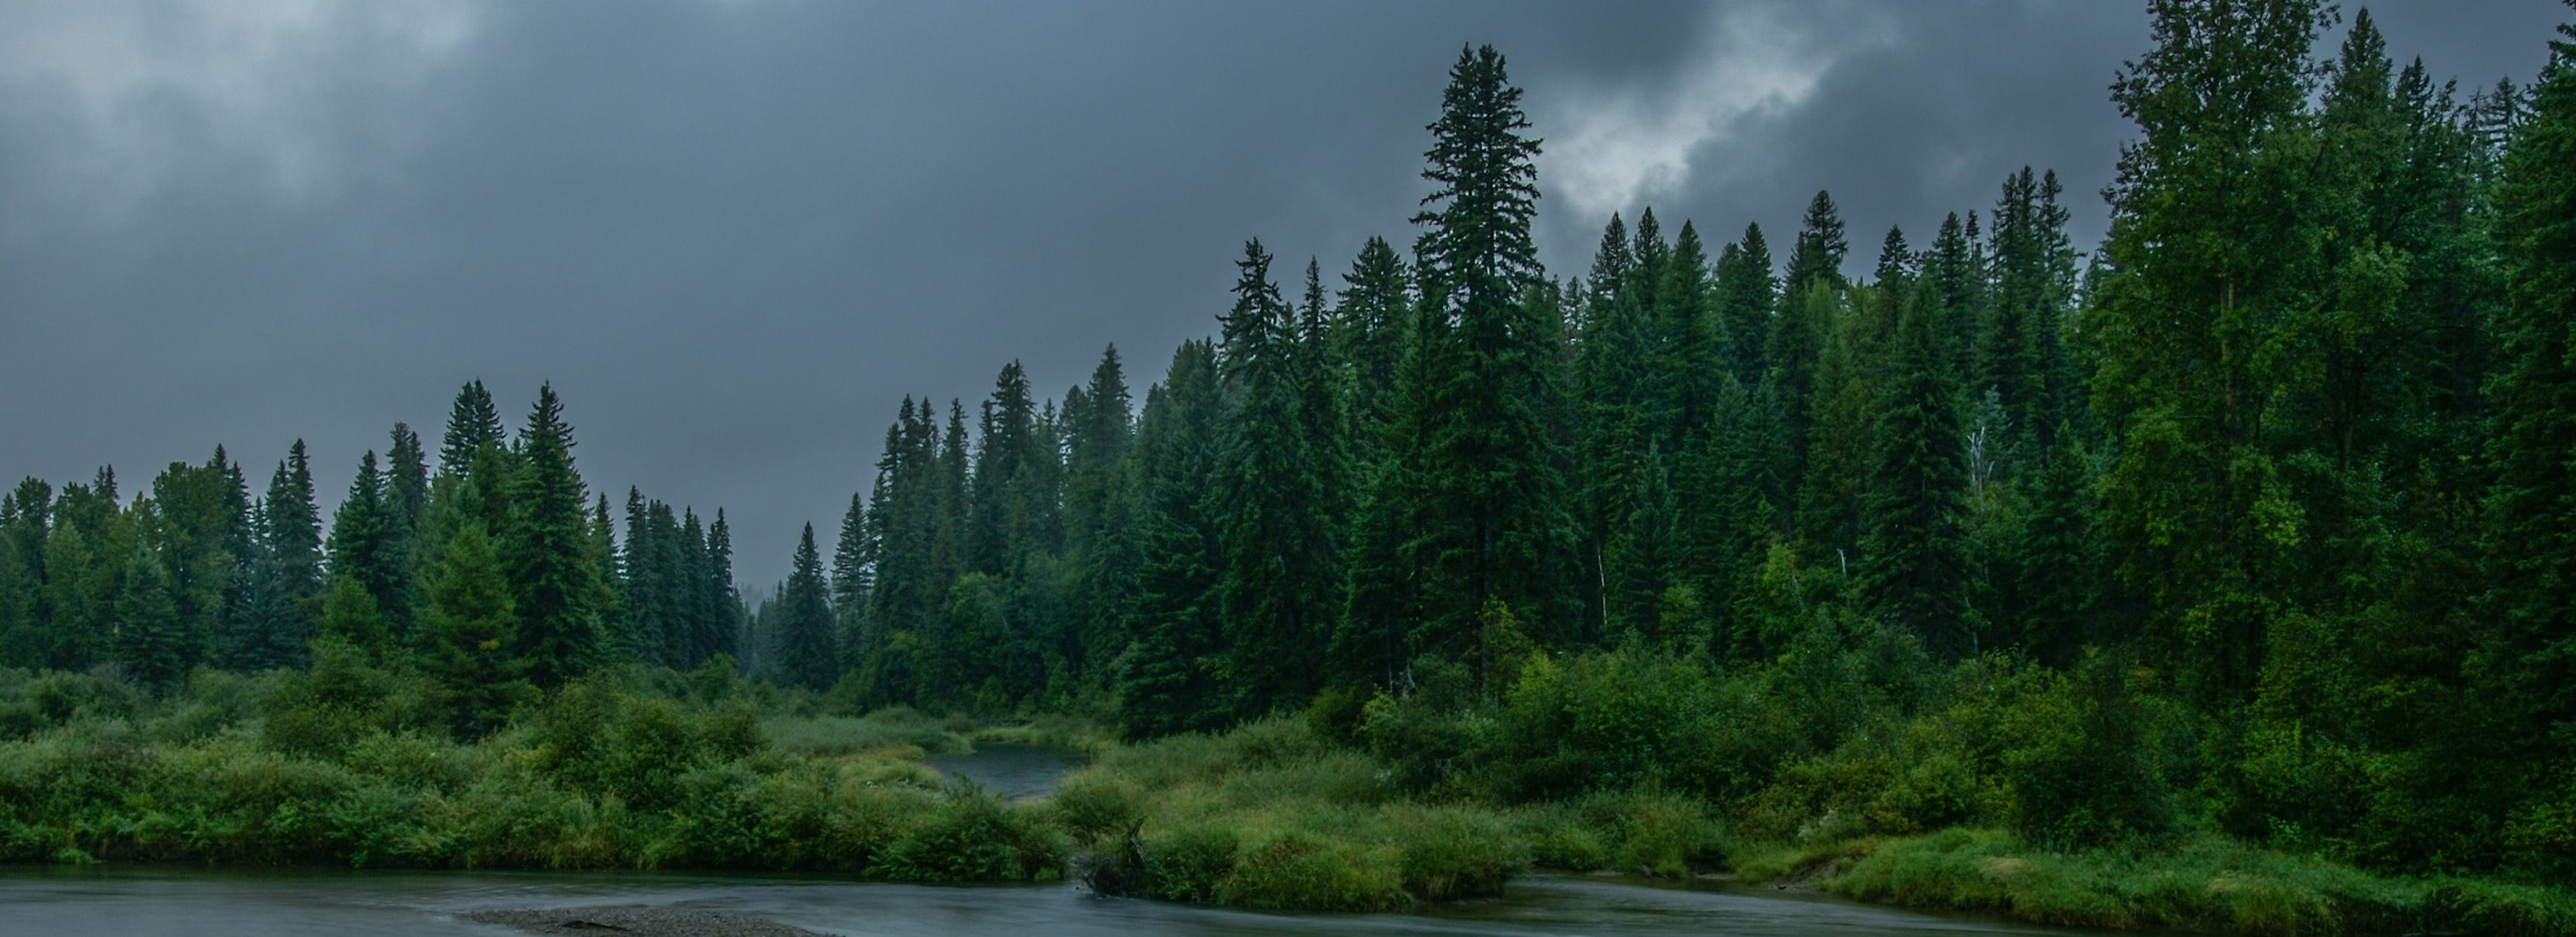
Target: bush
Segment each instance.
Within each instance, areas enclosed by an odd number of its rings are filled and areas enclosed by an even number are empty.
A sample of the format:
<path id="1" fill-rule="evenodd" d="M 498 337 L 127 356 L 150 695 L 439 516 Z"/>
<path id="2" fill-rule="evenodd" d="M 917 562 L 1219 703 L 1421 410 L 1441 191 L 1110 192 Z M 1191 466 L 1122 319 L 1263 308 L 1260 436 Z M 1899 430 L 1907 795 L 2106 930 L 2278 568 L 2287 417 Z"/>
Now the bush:
<path id="1" fill-rule="evenodd" d="M 1063 864 L 1063 848 L 1055 833 L 1034 816 L 970 785 L 954 788 L 926 821 L 909 829 L 894 841 L 875 870 L 893 880 L 926 882 L 1027 881 L 1053 877 Z"/>

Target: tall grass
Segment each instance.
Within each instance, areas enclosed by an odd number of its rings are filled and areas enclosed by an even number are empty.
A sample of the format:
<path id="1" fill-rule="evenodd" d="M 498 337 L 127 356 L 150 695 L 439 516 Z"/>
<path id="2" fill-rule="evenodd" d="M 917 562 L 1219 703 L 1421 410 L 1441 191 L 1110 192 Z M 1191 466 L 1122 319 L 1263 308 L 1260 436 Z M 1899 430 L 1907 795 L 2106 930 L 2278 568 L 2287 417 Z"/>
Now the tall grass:
<path id="1" fill-rule="evenodd" d="M 2458 932 L 2530 937 L 2576 933 L 2576 897 L 2561 889 L 2474 879 L 2377 875 L 2322 859 L 2287 855 L 2212 836 L 2156 848 L 2108 848 L 2062 851 L 2031 846 L 2007 831 L 1961 828 L 1919 837 L 1856 841 L 1835 846 L 1750 852 L 1735 867 L 1748 880 L 1812 878 L 1826 891 L 1864 900 L 1995 913 L 2041 924 L 2125 928 L 2176 928 L 2277 937 L 2326 934 Z"/>
<path id="2" fill-rule="evenodd" d="M 322 686 L 307 674 L 201 675 L 186 695 L 155 702 L 124 691 L 108 676 L 49 675 L 0 679 L 0 710 L 20 732 L 0 743 L 0 861 L 78 863 L 132 860 L 450 868 L 750 868 L 825 870 L 910 881 L 1001 881 L 1052 878 L 1062 866 L 1065 843 L 1044 812 L 948 785 L 914 759 L 926 748 L 961 750 L 963 738 L 918 715 L 898 711 L 856 718 L 758 716 L 739 701 L 673 699 L 614 676 L 575 684 L 499 733 L 468 743 Z M 379 688 L 380 673 L 352 685 Z"/>

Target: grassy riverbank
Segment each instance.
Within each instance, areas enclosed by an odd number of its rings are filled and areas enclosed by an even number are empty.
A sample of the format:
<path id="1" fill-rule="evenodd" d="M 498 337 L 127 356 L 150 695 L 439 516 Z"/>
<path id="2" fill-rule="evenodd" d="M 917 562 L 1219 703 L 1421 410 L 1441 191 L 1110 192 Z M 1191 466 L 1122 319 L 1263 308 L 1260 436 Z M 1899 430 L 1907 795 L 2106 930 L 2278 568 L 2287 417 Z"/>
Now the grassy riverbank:
<path id="1" fill-rule="evenodd" d="M 2035 923 L 2120 928 L 2172 928 L 2260 935 L 2457 932 L 2517 937 L 2576 933 L 2576 895 L 2564 889 L 2451 876 L 2385 876 L 2317 858 L 2286 855 L 2211 836 L 2153 849 L 2052 850 L 2026 843 L 2003 831 L 1960 828 L 1920 837 L 1863 840 L 1822 847 L 1745 850 L 1732 863 L 1737 876 L 1751 882 L 1804 882 L 1847 897 L 1909 906 L 1992 912 Z"/>
<path id="2" fill-rule="evenodd" d="M 360 654 L 326 648 L 309 671 L 240 676 L 203 671 L 182 691 L 155 699 L 108 675 L 0 671 L 0 861 L 77 864 L 136 861 L 456 868 L 804 870 L 908 882 L 1046 881 L 1070 871 L 1107 892 L 1260 909 L 1374 911 L 1498 893 L 1511 878 L 1538 869 L 1676 878 L 1717 874 L 1908 906 L 1982 911 L 2045 924 L 2177 928 L 2262 935 L 2450 931 L 2529 937 L 2576 935 L 2576 896 L 2561 888 L 2494 878 L 2376 873 L 2330 857 L 2260 848 L 2181 818 L 2166 832 L 2074 844 L 2013 828 L 2013 784 L 2029 785 L 2030 746 L 2073 745 L 2045 728 L 2087 733 L 2086 719 L 2040 720 L 2079 698 L 2080 685 L 1987 668 L 1908 717 L 1889 709 L 1830 749 L 1731 761 L 1769 783 L 1717 786 L 1747 775 L 1684 775 L 1663 766 L 1730 763 L 1711 751 L 1761 738 L 1762 694 L 1726 684 L 1694 701 L 1657 700 L 1657 687 L 1686 686 L 1649 654 L 1527 663 L 1507 693 L 1443 705 L 1439 681 L 1411 697 L 1256 721 L 1226 733 L 1113 744 L 1093 722 L 1059 716 L 996 725 L 896 708 L 852 717 L 822 699 L 735 680 L 726 672 L 627 671 L 579 681 L 479 739 L 450 738 L 430 686 Z M 1059 745 L 1095 755 L 1046 801 L 1015 804 L 939 777 L 921 759 L 969 750 L 976 741 Z M 1688 732 L 1640 718 L 1566 722 L 1568 713 L 1654 712 Z M 1653 760 L 1608 754 L 1644 743 Z"/>
<path id="3" fill-rule="evenodd" d="M 154 702 L 115 680 L 78 674 L 0 672 L 0 716 L 13 739 L 0 743 L 0 861 L 74 863 L 130 860 L 444 868 L 654 869 L 671 868 L 803 869 L 908 881 L 1009 881 L 1053 878 L 1063 868 L 1063 840 L 1041 810 L 945 782 L 918 761 L 924 751 L 962 749 L 960 734 L 906 710 L 853 720 L 802 716 L 723 674 L 634 673 L 579 682 L 490 735 L 465 743 L 446 738 L 424 685 L 351 654 L 323 653 L 310 671 L 243 677 L 203 671 L 182 694 Z"/>

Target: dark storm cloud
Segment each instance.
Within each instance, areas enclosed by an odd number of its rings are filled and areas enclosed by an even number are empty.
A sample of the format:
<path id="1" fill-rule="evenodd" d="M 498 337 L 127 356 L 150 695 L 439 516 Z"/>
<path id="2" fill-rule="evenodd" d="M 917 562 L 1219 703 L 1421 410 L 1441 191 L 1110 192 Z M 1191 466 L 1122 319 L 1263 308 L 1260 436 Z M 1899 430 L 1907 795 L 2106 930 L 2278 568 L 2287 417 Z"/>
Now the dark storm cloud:
<path id="1" fill-rule="evenodd" d="M 1002 362 L 1019 357 L 1050 396 L 1082 378 L 1106 342 L 1118 343 L 1140 395 L 1179 340 L 1210 333 L 1243 238 L 1261 236 L 1289 275 L 1312 254 L 1334 275 L 1371 233 L 1407 243 L 1427 122 L 1462 42 L 1503 47 L 1547 146 L 1542 246 L 1559 270 L 1580 271 L 1606 213 L 1654 203 L 1670 229 L 1689 216 L 1722 242 L 1758 218 L 1781 252 L 1811 192 L 1829 186 L 1845 208 L 1859 265 L 1891 221 L 1924 239 L 1942 211 L 1986 208 L 2003 173 L 2026 163 L 2059 168 L 2089 243 L 2122 124 L 2102 93 L 2119 61 L 2144 48 L 2144 18 L 2126 5 L 1773 6 L 1397 4 L 1259 9 L 1212 4 L 875 6 L 753 1 L 691 4 L 74 5 L 0 9 L 0 470 L 66 481 L 113 461 L 131 489 L 170 459 L 200 459 L 219 442 L 263 472 L 298 435 L 312 441 L 331 497 L 395 419 L 435 434 L 455 385 L 481 376 L 517 417 L 544 379 L 565 393 L 593 487 L 730 510 L 747 583 L 776 578 L 798 523 L 830 529 L 868 468 L 902 394 L 977 400 Z M 2390 10 L 2391 47 L 2475 86 L 2535 72 L 2557 5 Z"/>

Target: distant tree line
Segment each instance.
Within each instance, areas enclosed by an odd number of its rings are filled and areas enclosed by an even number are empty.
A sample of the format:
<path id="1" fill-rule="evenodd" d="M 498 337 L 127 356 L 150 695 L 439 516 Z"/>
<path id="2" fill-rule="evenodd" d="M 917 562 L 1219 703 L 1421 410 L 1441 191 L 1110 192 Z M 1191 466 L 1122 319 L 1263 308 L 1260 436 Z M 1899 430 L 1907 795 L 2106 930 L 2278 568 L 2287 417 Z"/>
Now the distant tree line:
<path id="1" fill-rule="evenodd" d="M 396 423 L 384 461 L 370 450 L 326 528 L 317 508 L 309 453 L 299 440 L 273 471 L 263 497 L 252 498 L 244 469 L 219 448 L 205 464 L 172 463 L 137 497 L 121 499 L 113 469 L 59 490 L 30 478 L 0 498 L 0 663 L 76 671 L 107 664 L 145 687 L 170 688 L 195 667 L 249 670 L 303 666 L 315 641 L 345 645 L 378 660 L 414 665 L 452 692 L 458 730 L 471 735 L 497 725 L 517 702 L 602 664 L 626 660 L 686 669 L 734 651 L 742 615 L 731 574 L 730 535 L 721 511 L 710 523 L 629 490 L 626 539 L 615 544 L 607 500 L 592 502 L 572 459 L 573 436 L 553 388 L 545 387 L 517 436 L 507 435 L 488 391 L 476 380 L 456 396 L 434 472 L 420 436 Z"/>

